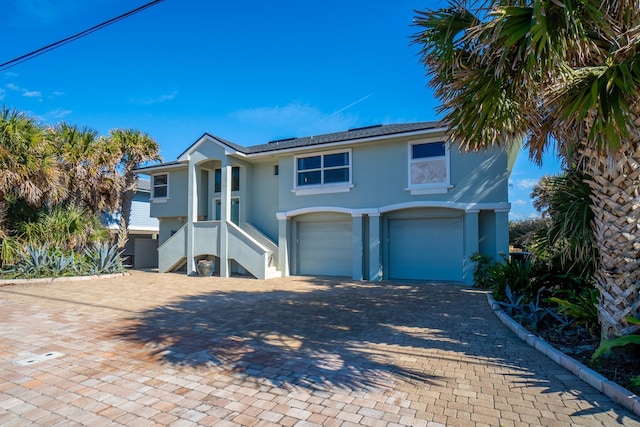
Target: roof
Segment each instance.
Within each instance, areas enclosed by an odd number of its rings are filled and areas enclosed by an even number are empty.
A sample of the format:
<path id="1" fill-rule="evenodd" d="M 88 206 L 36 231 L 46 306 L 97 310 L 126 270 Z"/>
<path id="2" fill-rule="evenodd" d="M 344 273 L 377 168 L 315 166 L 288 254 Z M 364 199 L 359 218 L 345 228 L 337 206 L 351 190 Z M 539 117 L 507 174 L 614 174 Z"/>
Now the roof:
<path id="1" fill-rule="evenodd" d="M 238 153 L 245 155 L 256 155 L 285 150 L 352 141 L 360 141 L 370 139 L 376 139 L 387 136 L 407 134 L 416 132 L 440 129 L 444 127 L 443 123 L 438 121 L 399 124 L 377 125 L 356 128 L 345 131 L 297 138 L 290 138 L 273 141 L 263 144 L 246 147 L 239 145 L 213 135 L 206 133 L 199 138 L 177 158 L 181 159 L 194 148 L 206 139 L 210 139 Z M 175 161 L 139 168 L 138 171 L 143 171 L 147 169 L 165 168 L 185 164 L 180 161 Z"/>
<path id="2" fill-rule="evenodd" d="M 387 136 L 418 131 L 425 130 L 432 130 L 443 127 L 441 122 L 417 122 L 417 123 L 378 125 L 356 128 L 341 132 L 297 138 L 291 138 L 282 140 L 274 141 L 264 144 L 247 147 L 245 153 L 250 154 L 261 153 L 286 149 L 303 147 L 355 140 Z"/>

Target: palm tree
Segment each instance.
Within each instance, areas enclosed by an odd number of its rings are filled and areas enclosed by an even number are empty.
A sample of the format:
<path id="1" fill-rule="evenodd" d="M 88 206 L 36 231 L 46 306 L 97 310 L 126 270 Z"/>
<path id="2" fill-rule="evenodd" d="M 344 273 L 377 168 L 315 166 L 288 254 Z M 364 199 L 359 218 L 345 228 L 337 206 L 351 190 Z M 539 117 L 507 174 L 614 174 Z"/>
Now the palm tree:
<path id="1" fill-rule="evenodd" d="M 555 145 L 570 167 L 575 167 L 594 178 L 588 181 L 592 191 L 595 235 L 600 259 L 595 275 L 596 285 L 600 291 L 599 314 L 603 338 L 625 335 L 639 329 L 625 320 L 625 316 L 638 316 L 640 308 L 640 187 L 640 105 L 637 101 L 640 87 L 640 5 L 638 0 L 478 0 L 469 9 L 463 1 L 452 3 L 445 9 L 417 12 L 415 23 L 421 30 L 412 38 L 421 48 L 421 58 L 436 94 L 442 103 L 441 111 L 451 131 L 451 142 L 466 150 L 478 150 L 493 146 L 508 146 L 511 141 L 526 136 L 530 157 L 539 162 L 544 152 Z"/>
<path id="2" fill-rule="evenodd" d="M 59 163 L 59 167 L 64 171 L 64 183 L 68 191 L 68 195 L 63 202 L 65 205 L 89 210 L 93 215 L 103 213 L 110 209 L 115 211 L 119 203 L 120 180 L 117 171 L 117 166 L 121 156 L 119 148 L 110 143 L 107 139 L 99 137 L 95 130 L 62 122 L 51 130 L 56 146 Z"/>
<path id="3" fill-rule="evenodd" d="M 110 133 L 109 139 L 114 146 L 118 147 L 121 154 L 120 165 L 123 181 L 119 211 L 120 215 L 118 241 L 118 246 L 122 248 L 124 247 L 128 238 L 128 233 L 132 201 L 137 189 L 137 174 L 133 171 L 144 163 L 151 161 L 161 161 L 162 159 L 159 153 L 159 147 L 156 141 L 147 134 L 138 130 L 130 129 L 112 129 Z"/>
<path id="4" fill-rule="evenodd" d="M 17 203 L 24 203 L 33 208 L 37 208 L 46 203 L 54 203 L 65 195 L 65 189 L 60 183 L 60 175 L 52 144 L 45 129 L 34 120 L 21 112 L 4 107 L 0 112 L 0 239 L 7 234 L 5 223 L 10 206 Z"/>

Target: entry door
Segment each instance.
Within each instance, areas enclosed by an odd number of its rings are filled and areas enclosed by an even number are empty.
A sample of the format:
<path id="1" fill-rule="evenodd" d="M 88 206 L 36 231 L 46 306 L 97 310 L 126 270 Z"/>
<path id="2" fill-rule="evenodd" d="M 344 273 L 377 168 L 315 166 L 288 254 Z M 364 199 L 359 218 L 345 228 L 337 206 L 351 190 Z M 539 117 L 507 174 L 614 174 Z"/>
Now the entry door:
<path id="1" fill-rule="evenodd" d="M 231 220 L 234 224 L 239 225 L 239 198 L 231 198 Z M 220 221 L 221 217 L 221 199 L 215 199 L 215 208 L 216 214 L 215 219 Z"/>

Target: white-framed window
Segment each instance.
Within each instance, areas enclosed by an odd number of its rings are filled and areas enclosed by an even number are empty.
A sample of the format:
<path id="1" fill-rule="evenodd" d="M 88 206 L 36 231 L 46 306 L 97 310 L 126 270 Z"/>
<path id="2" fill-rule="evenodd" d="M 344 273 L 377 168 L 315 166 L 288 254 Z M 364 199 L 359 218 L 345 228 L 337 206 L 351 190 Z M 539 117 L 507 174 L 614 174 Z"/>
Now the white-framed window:
<path id="1" fill-rule="evenodd" d="M 295 165 L 294 172 L 294 188 L 293 192 L 299 195 L 339 192 L 348 192 L 352 187 L 352 153 L 350 149 L 348 150 L 337 150 L 318 153 L 299 155 L 294 158 Z"/>
<path id="2" fill-rule="evenodd" d="M 169 197 L 169 173 L 163 173 L 151 176 L 151 199 L 155 202 L 159 202 L 166 201 Z"/>
<path id="3" fill-rule="evenodd" d="M 450 181 L 450 166 L 449 151 L 444 141 L 436 141 L 434 142 L 413 142 L 409 144 L 409 186 L 407 190 L 413 195 L 432 194 L 440 194 L 445 193 L 451 188 Z"/>

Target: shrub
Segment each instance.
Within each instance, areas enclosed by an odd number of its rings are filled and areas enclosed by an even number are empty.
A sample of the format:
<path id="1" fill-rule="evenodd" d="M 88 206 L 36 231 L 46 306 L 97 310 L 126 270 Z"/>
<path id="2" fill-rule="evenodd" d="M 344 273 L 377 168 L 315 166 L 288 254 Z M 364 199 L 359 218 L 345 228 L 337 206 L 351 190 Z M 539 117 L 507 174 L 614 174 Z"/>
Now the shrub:
<path id="1" fill-rule="evenodd" d="M 587 329 L 592 330 L 597 329 L 598 325 L 598 311 L 597 307 L 600 294 L 598 290 L 594 288 L 589 288 L 578 291 L 571 289 L 559 289 L 553 292 L 553 296 L 546 301 L 558 304 L 558 312 L 563 313 L 574 319 L 576 323 L 584 325 Z"/>
<path id="2" fill-rule="evenodd" d="M 491 288 L 496 299 L 504 301 L 506 297 L 506 290 L 507 286 L 514 292 L 524 296 L 527 301 L 532 299 L 536 295 L 538 290 L 534 285 L 534 280 L 536 273 L 533 260 L 529 257 L 519 260 L 510 259 L 503 255 L 503 262 L 496 262 L 488 268 L 487 273 L 489 279 L 491 283 Z"/>
<path id="3" fill-rule="evenodd" d="M 489 270 L 494 263 L 493 258 L 482 254 L 478 252 L 471 255 L 470 260 L 475 263 L 473 275 L 473 286 L 477 288 L 486 289 L 490 289 L 492 286 L 492 282 L 491 278 L 489 274 Z"/>
<path id="4" fill-rule="evenodd" d="M 603 341 L 593 354 L 592 359 L 593 360 L 597 359 L 603 355 L 607 353 L 612 349 L 618 347 L 626 346 L 630 344 L 635 345 L 640 345 L 640 334 L 631 334 L 616 338 Z M 629 316 L 625 319 L 631 324 L 640 325 L 640 318 Z"/>

